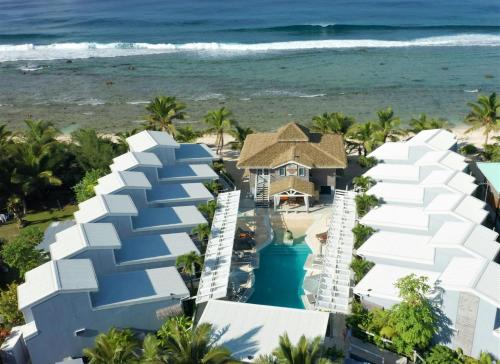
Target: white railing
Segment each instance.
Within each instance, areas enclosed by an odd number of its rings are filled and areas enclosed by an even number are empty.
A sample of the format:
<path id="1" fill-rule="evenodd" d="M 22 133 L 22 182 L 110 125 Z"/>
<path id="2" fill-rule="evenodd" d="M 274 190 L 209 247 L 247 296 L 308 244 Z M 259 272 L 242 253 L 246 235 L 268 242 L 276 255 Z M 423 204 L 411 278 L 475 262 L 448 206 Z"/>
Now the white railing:
<path id="1" fill-rule="evenodd" d="M 332 214 L 327 235 L 327 239 L 323 253 L 323 262 L 318 290 L 316 296 L 315 309 L 323 311 L 348 313 L 349 307 L 351 288 L 351 277 L 350 266 L 352 259 L 352 252 L 354 244 L 354 237 L 352 231 L 356 218 L 355 193 L 351 191 L 335 190 L 334 201 L 332 207 Z"/>
<path id="2" fill-rule="evenodd" d="M 230 192 L 220 193 L 217 199 L 217 205 L 212 224 L 211 231 L 205 254 L 204 266 L 202 272 L 199 283 L 196 301 L 197 304 L 213 299 L 226 297 L 229 278 L 238 213 L 240 194 L 240 190 Z"/>

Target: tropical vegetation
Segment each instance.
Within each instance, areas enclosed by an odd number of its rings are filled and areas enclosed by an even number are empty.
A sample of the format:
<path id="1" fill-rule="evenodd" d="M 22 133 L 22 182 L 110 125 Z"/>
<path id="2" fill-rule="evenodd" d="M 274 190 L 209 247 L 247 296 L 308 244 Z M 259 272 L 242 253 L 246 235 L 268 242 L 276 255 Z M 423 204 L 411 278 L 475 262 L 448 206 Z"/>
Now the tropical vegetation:
<path id="1" fill-rule="evenodd" d="M 471 127 L 466 132 L 471 132 L 482 128 L 484 137 L 485 137 L 484 146 L 488 145 L 489 136 L 493 132 L 500 131 L 500 117 L 499 113 L 500 105 L 500 100 L 497 100 L 495 92 L 488 96 L 482 95 L 478 96 L 477 102 L 467 103 L 471 109 L 465 120 Z"/>
<path id="2" fill-rule="evenodd" d="M 235 124 L 235 121 L 231 118 L 232 112 L 223 106 L 222 108 L 210 111 L 204 116 L 204 120 L 208 127 L 206 131 L 209 133 L 214 133 L 216 136 L 216 153 L 219 154 L 224 146 L 224 134 L 230 132 Z"/>
<path id="3" fill-rule="evenodd" d="M 194 293 L 194 281 L 193 279 L 197 272 L 199 272 L 203 264 L 203 259 L 196 251 L 191 251 L 191 252 L 181 255 L 176 258 L 176 266 L 180 269 L 181 273 L 189 277 L 190 287 L 191 293 Z"/>
<path id="4" fill-rule="evenodd" d="M 177 101 L 176 97 L 168 96 L 157 96 L 145 107 L 148 112 L 146 119 L 145 128 L 152 130 L 165 131 L 172 135 L 176 135 L 176 127 L 173 121 L 180 120 L 184 120 L 186 117 L 185 109 L 186 107 L 184 103 Z"/>

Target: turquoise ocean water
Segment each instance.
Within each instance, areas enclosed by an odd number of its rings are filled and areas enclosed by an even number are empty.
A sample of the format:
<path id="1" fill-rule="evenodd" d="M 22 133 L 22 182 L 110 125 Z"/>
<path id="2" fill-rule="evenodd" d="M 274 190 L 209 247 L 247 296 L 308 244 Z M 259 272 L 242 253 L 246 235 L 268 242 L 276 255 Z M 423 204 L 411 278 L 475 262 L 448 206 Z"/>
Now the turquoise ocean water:
<path id="1" fill-rule="evenodd" d="M 274 243 L 269 245 L 260 251 L 260 266 L 255 272 L 255 290 L 248 302 L 251 303 L 294 308 L 304 308 L 301 298 L 303 291 L 302 287 L 305 274 L 303 267 L 307 258 L 311 251 L 302 238 L 296 240 L 293 246 L 285 245 L 281 243 Z"/>
<path id="2" fill-rule="evenodd" d="M 146 101 L 158 94 L 174 94 L 188 104 L 189 122 L 197 123 L 208 109 L 223 106 L 233 109 L 239 121 L 259 129 L 271 129 L 289 120 L 307 122 L 313 115 L 326 111 L 343 111 L 364 120 L 372 119 L 377 108 L 392 105 L 405 120 L 422 112 L 460 122 L 467 111 L 466 103 L 475 99 L 477 94 L 500 90 L 500 2 L 496 0 L 387 0 L 275 1 L 253 0 L 243 1 L 201 0 L 169 1 L 93 0 L 82 2 L 60 0 L 38 1 L 0 0 L 0 122 L 8 122 L 15 127 L 29 115 L 54 121 L 68 132 L 79 126 L 92 126 L 111 131 L 133 127 L 144 117 Z"/>

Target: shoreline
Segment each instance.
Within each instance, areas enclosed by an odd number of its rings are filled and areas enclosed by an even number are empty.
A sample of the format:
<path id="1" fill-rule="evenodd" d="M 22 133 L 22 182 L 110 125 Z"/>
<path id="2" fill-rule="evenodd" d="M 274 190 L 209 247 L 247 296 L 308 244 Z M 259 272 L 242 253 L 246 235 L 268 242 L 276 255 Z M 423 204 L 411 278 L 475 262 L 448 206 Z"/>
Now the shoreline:
<path id="1" fill-rule="evenodd" d="M 472 144 L 478 148 L 482 149 L 485 137 L 484 136 L 482 130 L 477 130 L 470 133 L 465 133 L 469 126 L 465 125 L 457 125 L 448 129 L 455 134 L 459 145 L 466 144 Z M 222 157 L 229 160 L 235 160 L 240 152 L 229 149 L 228 147 L 229 143 L 235 140 L 230 134 L 224 133 L 224 137 L 225 145 L 222 152 Z M 205 144 L 210 147 L 215 147 L 216 134 L 206 134 L 196 139 L 195 143 Z M 57 140 L 64 142 L 70 142 L 71 138 L 71 134 L 67 133 L 63 133 L 57 137 Z M 104 137 L 116 141 L 117 139 L 117 135 L 113 133 L 100 133 L 98 134 Z M 493 140 L 492 137 L 500 137 L 500 131 L 498 132 L 494 132 L 490 134 L 490 144 Z M 255 130 L 256 133 L 261 131 Z"/>

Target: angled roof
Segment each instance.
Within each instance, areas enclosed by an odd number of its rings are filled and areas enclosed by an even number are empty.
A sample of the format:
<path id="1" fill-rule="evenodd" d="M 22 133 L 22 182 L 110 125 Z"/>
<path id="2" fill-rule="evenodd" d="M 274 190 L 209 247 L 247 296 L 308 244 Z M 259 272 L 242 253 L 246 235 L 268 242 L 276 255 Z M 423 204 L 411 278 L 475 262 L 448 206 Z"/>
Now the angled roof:
<path id="1" fill-rule="evenodd" d="M 464 157 L 459 154 L 452 151 L 446 150 L 441 150 L 437 151 L 431 151 L 424 154 L 421 158 L 417 160 L 414 164 L 418 166 L 435 165 L 442 166 L 449 169 L 457 171 L 463 171 L 467 168 L 467 164 Z"/>
<path id="2" fill-rule="evenodd" d="M 254 167 L 273 168 L 289 162 L 294 162 L 312 168 L 344 168 L 348 165 L 342 136 L 335 134 L 327 134 L 313 133 L 303 126 L 295 123 L 289 123 L 282 127 L 276 133 L 257 133 L 249 135 L 246 139 L 237 164 L 238 168 L 250 168 Z"/>
<path id="3" fill-rule="evenodd" d="M 91 295 L 91 299 L 94 309 L 105 309 L 161 301 L 183 298 L 189 296 L 189 292 L 182 278 L 175 267 L 164 267 L 160 268 L 142 270 L 127 272 L 118 272 L 99 276 L 99 290 Z"/>
<path id="4" fill-rule="evenodd" d="M 404 161 L 408 160 L 409 156 L 409 145 L 404 142 L 386 142 L 377 148 L 369 154 L 369 157 L 373 157 L 379 160 L 385 160 Z"/>
<path id="5" fill-rule="evenodd" d="M 368 176 L 376 180 L 381 180 L 385 181 L 390 180 L 395 181 L 418 182 L 420 175 L 420 169 L 418 166 L 410 165 L 390 164 L 380 163 L 375 166 L 363 174 L 366 176 Z"/>
<path id="6" fill-rule="evenodd" d="M 496 307 L 500 307 L 500 290 L 497 288 L 500 287 L 500 266 L 498 263 L 484 259 L 455 257 L 450 262 L 439 278 L 440 284 L 443 288 L 452 290 L 468 292 L 474 294 L 487 301 Z"/>
<path id="7" fill-rule="evenodd" d="M 215 171 L 207 164 L 177 164 L 167 166 L 158 170 L 158 176 L 161 181 L 188 181 L 205 180 L 209 180 L 218 179 L 219 177 Z"/>
<path id="8" fill-rule="evenodd" d="M 165 234 L 145 235 L 124 239 L 122 242 L 122 248 L 115 252 L 117 263 L 121 265 L 126 265 L 144 263 L 149 263 L 174 259 L 178 256 L 194 251 L 199 253 L 195 245 L 187 233 L 174 233 L 170 234 Z"/>
<path id="9" fill-rule="evenodd" d="M 382 231 L 378 231 L 371 236 L 358 250 L 356 254 L 367 257 L 370 261 L 370 257 L 383 258 L 432 265 L 434 264 L 435 249 L 428 244 L 432 236 Z"/>
<path id="10" fill-rule="evenodd" d="M 427 187 L 447 187 L 459 192 L 470 195 L 478 186 L 474 183 L 475 178 L 471 176 L 462 172 L 455 171 L 449 170 L 433 170 L 421 181 L 420 185 Z"/>
<path id="11" fill-rule="evenodd" d="M 477 163 L 477 165 L 481 172 L 497 192 L 500 192 L 500 162 L 496 163 L 490 162 L 486 163 L 482 162 L 483 163 Z"/>
<path id="12" fill-rule="evenodd" d="M 188 143 L 182 143 L 179 148 L 175 150 L 175 155 L 177 163 L 199 163 L 201 162 L 206 163 L 210 162 L 219 158 L 212 149 L 211 149 L 204 144 Z"/>
<path id="13" fill-rule="evenodd" d="M 425 189 L 418 185 L 410 184 L 406 184 L 383 182 L 379 182 L 369 189 L 367 193 L 371 195 L 375 195 L 377 198 L 381 199 L 385 202 L 397 203 L 414 204 L 423 204 L 424 200 L 424 195 Z"/>
<path id="14" fill-rule="evenodd" d="M 429 242 L 430 246 L 442 248 L 456 248 L 462 250 L 471 255 L 480 258 L 494 259 L 500 250 L 500 244 L 496 242 L 498 234 L 484 226 L 470 222 L 463 221 L 461 222 L 445 222 L 434 235 Z"/>
<path id="15" fill-rule="evenodd" d="M 98 179 L 98 183 L 94 189 L 97 194 L 110 194 L 118 192 L 123 190 L 130 189 L 151 189 L 151 184 L 147 178 L 144 173 L 140 172 L 124 171 L 117 171 L 109 174 Z"/>
<path id="16" fill-rule="evenodd" d="M 165 132 L 157 131 L 145 130 L 127 138 L 126 140 L 129 146 L 131 152 L 146 152 L 151 150 L 156 147 L 179 148 L 180 144 L 174 140 L 172 136 Z"/>
<path id="17" fill-rule="evenodd" d="M 130 196 L 126 195 L 98 195 L 79 204 L 79 210 L 74 213 L 76 222 L 81 223 L 93 222 L 102 218 L 109 216 L 136 216 L 138 212 Z"/>
<path id="18" fill-rule="evenodd" d="M 272 195 L 292 190 L 311 196 L 314 196 L 315 192 L 315 187 L 313 183 L 302 178 L 294 176 L 290 176 L 281 178 L 272 182 L 270 188 L 270 195 Z"/>
<path id="19" fill-rule="evenodd" d="M 424 144 L 436 150 L 449 150 L 457 143 L 457 139 L 453 133 L 443 129 L 433 129 L 429 130 L 424 130 L 420 132 L 410 139 L 407 143 L 411 145 L 420 145 Z"/>
<path id="20" fill-rule="evenodd" d="M 21 310 L 41 302 L 49 298 L 57 293 L 72 292 L 89 292 L 98 290 L 98 285 L 92 262 L 88 259 L 71 259 L 67 260 L 53 260 L 43 264 L 27 272 L 25 276 L 25 283 L 18 286 L 18 306 Z"/>
<path id="21" fill-rule="evenodd" d="M 113 164 L 109 167 L 113 171 L 124 171 L 133 169 L 137 167 L 145 167 L 160 168 L 163 166 L 161 162 L 158 157 L 153 153 L 141 152 L 128 152 L 117 157 L 113 158 Z"/>
<path id="22" fill-rule="evenodd" d="M 227 347 L 237 359 L 245 362 L 252 361 L 261 355 L 271 354 L 279 343 L 279 336 L 286 332 L 293 343 L 297 342 L 302 335 L 310 338 L 319 337 L 323 338 L 326 334 L 328 323 L 329 314 L 325 312 L 253 304 L 218 300 L 209 300 L 200 319 L 200 323 L 211 323 L 216 331 L 222 333 L 215 344 Z"/>
<path id="23" fill-rule="evenodd" d="M 427 231 L 429 227 L 429 215 L 425 213 L 423 209 L 418 207 L 406 207 L 394 205 L 387 205 L 385 204 L 377 208 L 370 210 L 360 221 L 362 224 L 371 226 L 395 228 L 400 229 L 406 229 Z"/>
<path id="24" fill-rule="evenodd" d="M 179 206 L 167 207 L 147 208 L 141 209 L 139 215 L 132 218 L 132 225 L 134 230 L 139 231 L 151 231 L 163 229 L 172 229 L 193 227 L 207 222 L 203 216 L 195 206 L 189 205 L 191 206 Z"/>
<path id="25" fill-rule="evenodd" d="M 393 301 L 401 301 L 398 290 L 395 286 L 397 280 L 411 274 L 415 274 L 418 276 L 424 276 L 428 278 L 428 284 L 432 287 L 436 282 L 439 277 L 440 273 L 438 272 L 427 270 L 422 270 L 392 265 L 380 264 L 376 264 L 363 278 L 354 288 L 354 293 L 365 296 L 372 296 Z"/>
<path id="26" fill-rule="evenodd" d="M 42 250 L 49 251 L 50 245 L 56 241 L 56 235 L 57 233 L 66 229 L 76 224 L 75 220 L 65 220 L 63 221 L 56 221 L 51 223 L 44 232 L 44 236 L 42 242 L 38 244 L 37 248 Z"/>
<path id="27" fill-rule="evenodd" d="M 57 239 L 50 247 L 51 258 L 55 260 L 59 259 L 70 258 L 84 251 L 91 249 L 117 249 L 121 247 L 120 240 L 113 224 L 109 223 L 88 223 L 84 224 L 77 224 L 55 235 Z"/>
<path id="28" fill-rule="evenodd" d="M 213 197 L 209 190 L 205 187 L 203 183 L 197 182 L 193 183 L 176 183 L 156 185 L 153 189 L 147 191 L 146 193 L 148 201 L 154 203 L 177 203 L 187 201 L 205 201 L 212 200 Z"/>

